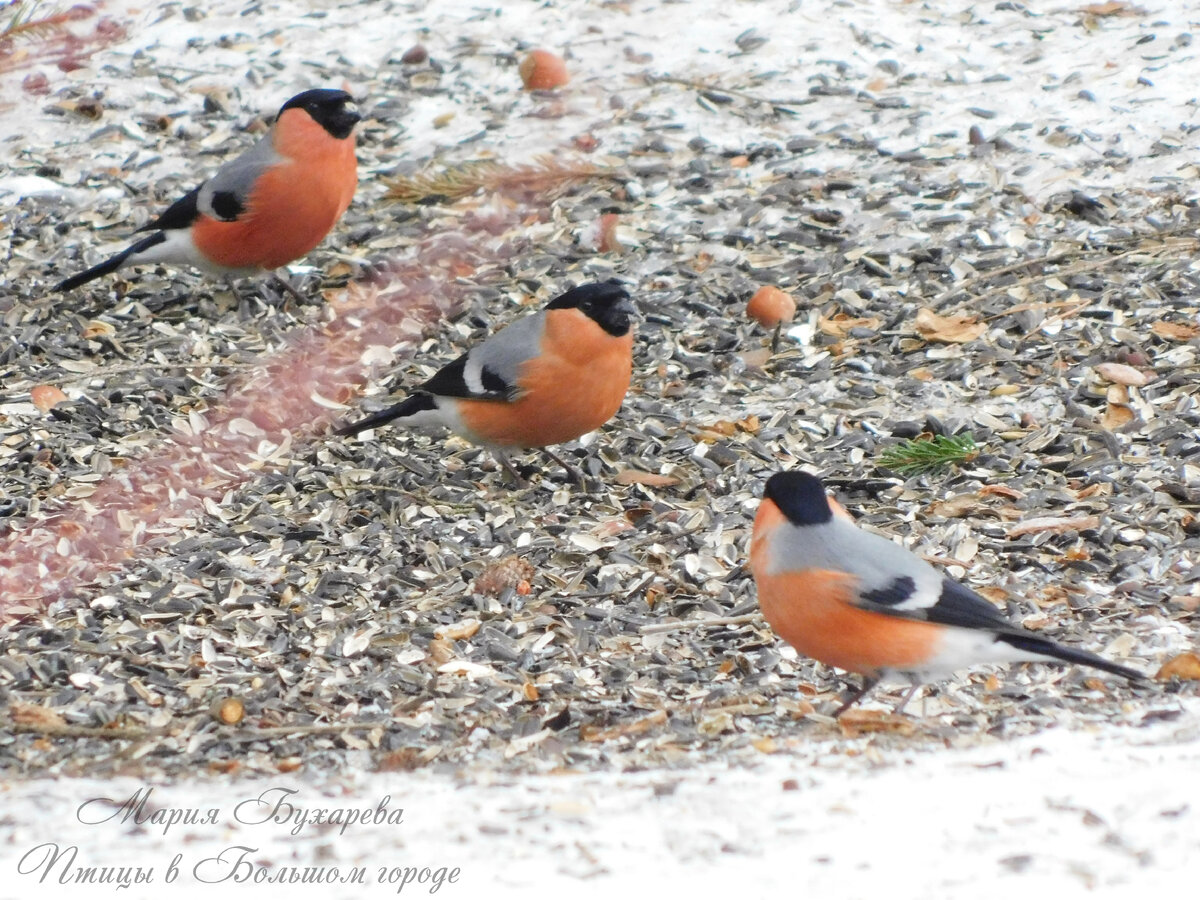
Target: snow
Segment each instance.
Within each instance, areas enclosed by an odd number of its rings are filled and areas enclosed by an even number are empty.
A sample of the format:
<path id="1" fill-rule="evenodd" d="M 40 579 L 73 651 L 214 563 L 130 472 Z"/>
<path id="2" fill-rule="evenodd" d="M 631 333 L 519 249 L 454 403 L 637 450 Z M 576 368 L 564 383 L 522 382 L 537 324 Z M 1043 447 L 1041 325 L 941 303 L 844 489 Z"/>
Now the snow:
<path id="1" fill-rule="evenodd" d="M 1024 892 L 1032 896 L 1115 898 L 1168 895 L 1200 877 L 1200 704 L 1193 699 L 1178 718 L 1139 729 L 1059 730 L 964 750 L 878 751 L 868 739 L 813 739 L 754 761 L 650 772 L 513 776 L 494 772 L 363 774 L 333 781 L 216 779 L 150 786 L 130 779 L 9 782 L 3 796 L 8 819 L 2 864 L 19 896 L 33 896 L 65 871 L 61 862 L 47 874 L 45 842 L 80 850 L 73 866 L 149 869 L 150 881 L 117 894 L 130 898 L 160 896 L 168 863 L 181 853 L 171 897 L 209 897 L 215 880 L 231 897 L 272 896 L 268 884 L 234 880 L 253 871 L 242 857 L 264 867 L 262 877 L 287 876 L 288 867 L 337 867 L 343 876 L 365 866 L 363 886 L 291 884 L 274 889 L 298 897 L 381 897 L 395 894 L 395 886 L 380 882 L 380 870 L 398 866 L 462 871 L 438 891 L 448 896 L 512 898 L 536 896 L 611 897 L 616 890 L 643 896 L 721 897 L 750 888 L 760 897 L 773 890 L 801 896 L 921 898 L 965 895 L 987 900 Z M 394 824 L 359 822 L 342 829 L 347 811 L 384 809 Z M 145 809 L 127 816 L 120 804 L 149 789 Z M 312 824 L 315 811 L 342 812 L 333 825 Z M 73 883 L 62 896 L 95 896 L 96 890 Z M 201 823 L 167 825 L 171 811 Z M 404 895 L 430 893 L 428 884 L 406 886 Z"/>

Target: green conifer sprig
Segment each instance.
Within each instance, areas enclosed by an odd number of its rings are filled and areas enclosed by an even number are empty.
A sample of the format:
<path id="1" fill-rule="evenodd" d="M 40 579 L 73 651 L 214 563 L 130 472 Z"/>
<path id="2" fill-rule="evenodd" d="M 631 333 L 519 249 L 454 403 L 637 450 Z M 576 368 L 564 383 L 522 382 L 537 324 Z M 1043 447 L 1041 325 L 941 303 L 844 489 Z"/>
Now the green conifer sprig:
<path id="1" fill-rule="evenodd" d="M 904 476 L 935 472 L 956 464 L 968 463 L 979 455 L 979 449 L 970 432 L 954 436 L 936 435 L 923 435 L 886 449 L 878 456 L 879 465 Z"/>

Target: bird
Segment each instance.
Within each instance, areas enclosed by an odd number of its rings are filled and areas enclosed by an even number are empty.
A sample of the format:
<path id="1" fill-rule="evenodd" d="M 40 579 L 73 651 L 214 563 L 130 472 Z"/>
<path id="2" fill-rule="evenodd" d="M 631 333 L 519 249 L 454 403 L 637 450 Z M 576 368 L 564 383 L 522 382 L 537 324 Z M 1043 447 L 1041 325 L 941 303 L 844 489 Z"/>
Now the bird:
<path id="1" fill-rule="evenodd" d="M 581 481 L 577 472 L 547 447 L 577 438 L 604 425 L 619 409 L 632 379 L 633 306 L 628 292 L 618 283 L 611 281 L 573 287 L 551 301 L 544 309 L 514 321 L 459 356 L 397 403 L 363 419 L 336 429 L 336 433 L 348 437 L 393 421 L 411 425 L 441 425 L 472 442 L 487 447 L 518 484 L 525 482 L 507 457 L 508 450 L 537 448 L 565 469 L 571 481 Z"/>
<path id="2" fill-rule="evenodd" d="M 1086 665 L 1137 682 L 1143 674 L 1084 650 L 1060 644 L 1014 624 L 982 596 L 943 574 L 907 549 L 885 538 L 860 529 L 842 506 L 828 496 L 820 479 L 804 471 L 776 472 L 767 480 L 752 530 L 749 564 L 763 615 L 778 634 L 801 653 L 826 664 L 863 676 L 863 684 L 834 714 L 840 716 L 884 678 L 906 680 L 912 685 L 896 709 L 899 713 L 920 685 L 974 664 L 1033 661 Z"/>
<path id="3" fill-rule="evenodd" d="M 244 153 L 223 165 L 212 177 L 180 198 L 156 219 L 136 231 L 149 233 L 106 261 L 55 284 L 53 292 L 69 291 L 127 266 L 154 263 L 186 264 L 208 273 L 233 277 L 277 269 L 307 254 L 320 243 L 349 206 L 357 186 L 354 128 L 361 118 L 349 93 L 341 90 L 315 89 L 301 92 L 284 103 L 268 133 Z M 297 293 L 281 279 L 285 289 Z"/>

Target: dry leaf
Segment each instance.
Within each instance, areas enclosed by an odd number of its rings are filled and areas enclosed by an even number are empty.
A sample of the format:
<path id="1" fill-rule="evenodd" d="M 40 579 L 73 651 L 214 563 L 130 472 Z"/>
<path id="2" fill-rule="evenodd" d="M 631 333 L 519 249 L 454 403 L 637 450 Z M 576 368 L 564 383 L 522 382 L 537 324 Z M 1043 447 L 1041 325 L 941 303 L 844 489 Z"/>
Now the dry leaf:
<path id="1" fill-rule="evenodd" d="M 1096 373 L 1108 381 L 1123 385 L 1140 387 L 1148 383 L 1150 379 L 1136 368 L 1120 363 L 1107 362 L 1095 366 Z"/>
<path id="2" fill-rule="evenodd" d="M 436 665 L 440 666 L 445 664 L 454 658 L 454 651 L 451 642 L 442 638 L 435 638 L 429 642 L 428 648 L 430 657 Z"/>
<path id="3" fill-rule="evenodd" d="M 734 719 L 730 713 L 723 711 L 705 712 L 695 727 L 700 734 L 710 737 L 726 733 L 734 730 Z"/>
<path id="4" fill-rule="evenodd" d="M 846 338 L 851 330 L 858 327 L 876 330 L 881 326 L 881 320 L 877 317 L 867 317 L 855 318 L 840 312 L 832 316 L 827 317 L 823 315 L 818 318 L 817 327 L 824 334 L 840 339 Z"/>
<path id="5" fill-rule="evenodd" d="M 964 343 L 979 339 L 987 330 L 987 325 L 979 322 L 973 317 L 964 315 L 940 316 L 928 308 L 923 308 L 916 314 L 915 329 L 925 340 L 948 343 Z"/>
<path id="6" fill-rule="evenodd" d="M 950 518 L 962 517 L 983 507 L 979 502 L 977 494 L 969 493 L 962 493 L 944 499 L 931 502 L 926 508 L 926 514 Z"/>
<path id="7" fill-rule="evenodd" d="M 1080 12 L 1097 17 L 1129 17 L 1145 15 L 1146 11 L 1143 7 L 1134 6 L 1123 0 L 1107 0 L 1107 2 L 1089 4 L 1081 8 Z"/>
<path id="8" fill-rule="evenodd" d="M 381 772 L 395 772 L 412 771 L 426 764 L 428 760 L 419 748 L 413 747 L 404 747 L 386 754 L 378 761 L 377 770 Z"/>
<path id="9" fill-rule="evenodd" d="M 743 419 L 737 420 L 735 424 L 739 430 L 751 434 L 757 434 L 761 428 L 761 424 L 757 415 L 751 415 Z"/>
<path id="10" fill-rule="evenodd" d="M 648 732 L 657 726 L 667 723 L 667 711 L 659 710 L 641 718 L 628 722 L 621 723 L 610 728 L 602 729 L 592 725 L 584 725 L 580 727 L 580 736 L 583 740 L 591 742 L 602 742 L 622 737 L 639 735 Z"/>
<path id="11" fill-rule="evenodd" d="M 716 422 L 701 425 L 697 425 L 697 439 L 707 443 L 712 443 L 723 438 L 732 437 L 738 431 L 736 423 L 726 420 L 720 420 Z"/>
<path id="12" fill-rule="evenodd" d="M 1128 389 L 1122 384 L 1111 384 L 1107 392 L 1107 404 L 1106 409 L 1100 420 L 1101 425 L 1110 431 L 1119 429 L 1133 422 L 1136 418 L 1136 414 L 1130 406 Z"/>
<path id="13" fill-rule="evenodd" d="M 760 752 L 766 754 L 772 754 L 778 751 L 779 747 L 773 739 L 769 737 L 760 737 L 752 740 L 751 743 L 754 748 Z"/>
<path id="14" fill-rule="evenodd" d="M 8 706 L 9 717 L 13 723 L 18 724 L 30 725 L 41 728 L 54 728 L 68 724 L 59 713 L 52 709 L 35 704 L 29 704 L 18 701 L 11 701 Z"/>
<path id="15" fill-rule="evenodd" d="M 895 733 L 906 737 L 915 733 L 915 726 L 912 720 L 908 717 L 883 711 L 858 709 L 852 708 L 841 715 L 837 720 L 843 735 L 847 737 L 856 737 L 863 734 L 879 732 Z"/>
<path id="16" fill-rule="evenodd" d="M 979 494 L 983 496 L 998 495 L 1017 500 L 1022 499 L 1025 495 L 1020 491 L 1004 485 L 986 485 L 980 489 Z"/>
<path id="17" fill-rule="evenodd" d="M 656 584 L 652 584 L 646 588 L 644 598 L 648 608 L 652 609 L 665 592 L 661 585 Z"/>
<path id="18" fill-rule="evenodd" d="M 1047 532 L 1061 534 L 1072 531 L 1079 531 L 1097 529 L 1100 524 L 1100 517 L 1095 514 L 1085 516 L 1066 517 L 1046 516 L 1027 519 L 1013 526 L 1007 531 L 1006 536 L 1011 539 L 1025 535 Z"/>
<path id="19" fill-rule="evenodd" d="M 633 526 L 626 518 L 612 518 L 599 523 L 590 533 L 599 538 L 604 539 L 615 536 L 626 531 L 632 530 Z"/>
<path id="20" fill-rule="evenodd" d="M 987 585 L 976 588 L 975 592 L 992 602 L 1003 608 L 1007 602 L 1009 594 L 1005 589 L 992 585 Z"/>
<path id="21" fill-rule="evenodd" d="M 1200 594 L 1188 594 L 1184 595 L 1177 595 L 1170 598 L 1170 602 L 1188 611 L 1194 612 L 1200 609 Z"/>
<path id="22" fill-rule="evenodd" d="M 679 479 L 674 477 L 631 469 L 624 469 L 617 474 L 616 479 L 618 484 L 627 485 L 637 484 L 654 487 L 664 487 L 679 484 Z"/>
<path id="23" fill-rule="evenodd" d="M 1182 680 L 1200 680 L 1200 656 L 1191 652 L 1186 652 L 1169 659 L 1159 670 L 1155 676 L 1156 680 L 1168 680 L 1172 678 L 1178 678 Z"/>
<path id="24" fill-rule="evenodd" d="M 1185 342 L 1189 341 L 1200 335 L 1200 327 L 1191 324 L 1157 321 L 1151 325 L 1151 332 L 1164 340 Z"/>
<path id="25" fill-rule="evenodd" d="M 465 640 L 469 639 L 479 630 L 481 623 L 479 619 L 469 618 L 436 630 L 436 636 L 447 640 Z"/>
<path id="26" fill-rule="evenodd" d="M 291 756 L 279 759 L 276 765 L 278 771 L 282 773 L 290 773 L 299 770 L 303 764 L 302 758 L 298 756 Z"/>
<path id="27" fill-rule="evenodd" d="M 82 334 L 84 338 L 105 337 L 111 337 L 116 334 L 116 330 L 114 326 L 109 323 L 98 320 L 92 320 L 87 323 Z"/>
<path id="28" fill-rule="evenodd" d="M 1069 603 L 1070 595 L 1061 585 L 1051 585 L 1045 587 L 1040 591 L 1030 597 L 1039 608 L 1047 609 Z"/>

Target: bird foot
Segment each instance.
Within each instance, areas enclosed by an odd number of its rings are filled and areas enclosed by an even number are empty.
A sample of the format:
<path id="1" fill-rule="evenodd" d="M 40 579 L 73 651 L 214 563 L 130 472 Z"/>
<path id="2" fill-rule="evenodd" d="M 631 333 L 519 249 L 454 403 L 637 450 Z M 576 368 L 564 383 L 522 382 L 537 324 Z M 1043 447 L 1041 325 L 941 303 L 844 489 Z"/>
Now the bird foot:
<path id="1" fill-rule="evenodd" d="M 276 272 L 274 276 L 275 283 L 287 293 L 300 305 L 305 305 L 306 299 L 303 294 L 284 276 Z"/>
<path id="2" fill-rule="evenodd" d="M 582 488 L 587 489 L 586 481 L 583 475 L 576 469 L 559 456 L 547 448 L 542 446 L 541 450 L 545 455 L 564 469 L 569 482 Z"/>
<path id="3" fill-rule="evenodd" d="M 875 686 L 880 679 L 864 676 L 863 683 L 861 687 L 851 692 L 849 696 L 837 709 L 833 714 L 833 718 L 838 718 L 867 695 Z"/>

